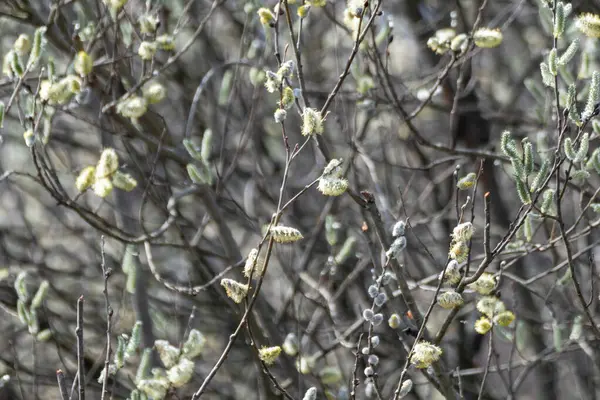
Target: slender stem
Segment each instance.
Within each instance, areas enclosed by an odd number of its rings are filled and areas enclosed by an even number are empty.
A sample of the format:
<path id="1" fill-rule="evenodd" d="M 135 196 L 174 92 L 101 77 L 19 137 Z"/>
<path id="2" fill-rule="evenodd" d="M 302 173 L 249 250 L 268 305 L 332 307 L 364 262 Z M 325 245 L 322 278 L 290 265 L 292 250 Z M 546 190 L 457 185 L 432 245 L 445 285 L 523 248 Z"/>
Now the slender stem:
<path id="1" fill-rule="evenodd" d="M 489 371 L 490 367 L 491 359 L 493 352 L 493 326 L 492 328 L 489 332 L 488 351 L 484 373 L 480 387 L 480 390 L 478 396 L 478 400 L 481 400 L 484 392 L 485 384 Z"/>
<path id="2" fill-rule="evenodd" d="M 104 400 L 107 392 L 107 384 L 109 376 L 109 369 L 112 349 L 111 346 L 111 340 L 112 322 L 113 310 L 110 304 L 108 293 L 108 280 L 112 273 L 112 269 L 106 267 L 105 252 L 104 248 L 105 240 L 104 235 L 101 238 L 101 264 L 104 280 L 104 285 L 103 292 L 105 299 L 105 310 L 107 319 L 106 336 L 106 354 L 104 366 L 104 379 L 102 385 L 102 389 L 101 400 Z"/>
<path id="3" fill-rule="evenodd" d="M 77 345 L 77 351 L 78 373 L 77 371 L 78 380 L 79 400 L 85 400 L 85 374 L 84 351 L 84 343 L 83 320 L 83 311 L 84 297 L 80 296 L 77 302 L 77 325 L 76 329 Z"/>
<path id="4" fill-rule="evenodd" d="M 63 371 L 59 369 L 56 372 L 57 379 L 57 383 L 59 388 L 61 399 L 62 400 L 68 400 L 69 396 L 68 398 L 67 386 L 65 381 L 65 377 Z"/>

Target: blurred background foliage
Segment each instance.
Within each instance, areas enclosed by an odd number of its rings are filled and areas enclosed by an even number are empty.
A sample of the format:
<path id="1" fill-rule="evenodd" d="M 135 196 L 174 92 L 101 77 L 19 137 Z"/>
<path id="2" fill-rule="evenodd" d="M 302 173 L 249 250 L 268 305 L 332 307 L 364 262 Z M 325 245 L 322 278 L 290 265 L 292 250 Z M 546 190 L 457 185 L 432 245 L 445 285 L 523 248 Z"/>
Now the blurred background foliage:
<path id="1" fill-rule="evenodd" d="M 81 95 L 56 109 L 31 148 L 24 143 L 23 133 L 32 122 L 27 106 L 46 72 L 30 71 L 15 90 L 17 80 L 4 76 L 0 81 L 0 98 L 6 103 L 15 96 L 0 133 L 0 301 L 2 305 L 0 374 L 11 376 L 0 391 L 1 399 L 58 399 L 55 370 L 62 368 L 70 385 L 76 374 L 76 302 L 84 295 L 85 366 L 88 398 L 100 399 L 99 377 L 105 358 L 106 318 L 102 253 L 109 269 L 108 296 L 113 310 L 112 337 L 129 332 L 137 319 L 143 322 L 142 346 L 151 347 L 157 338 L 179 344 L 192 327 L 202 332 L 207 342 L 189 385 L 169 392 L 168 398 L 189 399 L 207 376 L 244 312 L 225 296 L 219 276 L 242 280 L 244 257 L 256 246 L 276 209 L 287 159 L 281 128 L 272 118 L 280 95 L 267 92 L 259 79 L 263 70 L 278 71 L 278 59 L 295 60 L 285 16 L 280 16 L 277 57 L 275 53 L 275 29 L 260 24 L 256 9 L 275 6 L 275 1 L 129 1 L 115 17 L 101 0 L 4 0 L 0 5 L 0 55 L 10 52 L 19 34 L 33 35 L 38 26 L 48 27 L 40 68 L 52 60 L 59 78 L 72 73 L 75 54 L 84 48 L 95 62 Z M 300 229 L 305 239 L 292 245 L 276 246 L 251 319 L 257 347 L 281 345 L 290 332 L 300 338 L 300 353 L 312 366 L 301 374 L 296 367 L 297 358 L 283 353 L 269 371 L 295 399 L 315 385 L 321 398 L 347 399 L 352 388 L 353 369 L 358 368 L 357 398 L 366 398 L 363 356 L 355 357 L 359 335 L 368 331 L 361 314 L 372 302 L 367 290 L 381 270 L 383 252 L 370 210 L 356 200 L 364 189 L 373 195 L 387 234 L 398 219 L 410 219 L 401 265 L 421 312 L 431 303 L 439 274 L 446 264 L 451 231 L 467 195 L 454 191 L 456 177 L 479 171 L 483 157 L 487 159 L 478 192 L 470 193 L 477 232 L 483 232 L 483 192 L 492 195 L 492 242 L 500 241 L 520 207 L 507 160 L 495 152 L 502 131 L 509 128 L 517 138 L 529 137 L 535 144 L 551 140 L 555 127 L 551 93 L 542 87 L 538 65 L 553 42 L 540 20 L 539 4 L 533 0 L 485 1 L 480 24 L 502 30 L 503 45 L 492 50 L 475 48 L 447 71 L 452 55 L 435 55 L 425 44 L 437 29 L 449 27 L 469 33 L 483 2 L 479 1 L 372 1 L 381 7 L 328 111 L 323 136 L 309 142 L 290 167 L 282 198 L 286 201 L 319 177 L 330 158 L 344 158 L 352 194 L 328 199 L 312 187 L 285 211 L 281 223 Z M 538 248 L 553 236 L 551 223 L 540 224 L 530 245 L 518 244 L 502 258 L 511 263 L 499 285 L 502 298 L 518 317 L 514 325 L 494 341 L 492 369 L 480 399 L 594 399 L 599 393 L 597 337 L 583 345 L 566 341 L 579 310 L 571 287 L 563 283 L 564 268 L 523 285 L 519 283 L 560 264 L 566 257 L 561 247 Z M 318 110 L 326 102 L 353 51 L 354 40 L 344 20 L 344 1 L 328 1 L 325 7 L 313 7 L 302 25 L 301 53 L 306 99 Z M 478 398 L 489 342 L 473 331 L 475 295 L 466 293 L 465 302 L 441 343 L 446 370 L 468 399 Z M 248 336 L 244 331 L 203 396 L 212 399 L 261 399 L 282 398 L 266 376 Z M 384 324 L 374 328 L 382 343 L 373 352 L 380 358 L 376 370 L 382 397 L 391 398 L 398 382 L 412 334 L 405 304 L 393 283 L 385 287 L 390 300 L 381 308 L 386 320 L 395 312 L 404 318 L 396 330 Z M 138 186 L 130 192 L 115 190 L 105 198 L 74 188 L 80 170 L 97 162 L 104 147 L 117 150 L 120 170 L 135 178 Z M 50 283 L 46 301 L 38 313 L 40 330 L 50 329 L 50 339 L 36 342 L 18 318 L 15 279 L 24 270 L 32 294 L 44 279 Z M 139 82 L 152 78 L 153 71 L 160 71 L 153 79 L 167 88 L 167 97 L 134 122 L 118 114 L 112 105 Z M 150 62 L 140 60 L 137 51 L 142 38 L 137 20 L 147 13 L 159 19 L 157 34 L 174 35 L 175 52 L 158 51 Z M 193 185 L 185 166 L 193 161 L 182 143 L 185 138 L 199 145 L 209 129 L 213 136 L 208 166 L 213 182 Z M 577 260 L 586 293 L 592 293 L 592 315 L 597 311 L 596 265 L 592 255 L 598 234 L 589 232 L 573 242 L 585 254 Z M 114 399 L 126 399 L 134 386 L 135 367 L 128 366 L 108 383 Z M 599 183 L 593 177 L 589 185 L 564 197 L 566 220 L 577 218 L 581 201 Z M 415 386 L 408 398 L 432 399 L 441 396 L 416 369 L 409 370 Z M 285 120 L 288 145 L 302 144 L 300 112 L 293 107 Z M 592 71 L 597 64 L 597 41 L 581 41 Z M 573 13 L 600 11 L 598 1 L 573 1 Z M 448 312 L 435 307 L 427 328 L 435 334 Z M 428 98 L 430 89 L 441 76 L 441 85 L 409 124 L 403 121 Z M 482 235 L 473 238 L 473 260 L 483 257 Z M 149 241 L 156 273 L 151 273 L 144 241 Z M 457 107 L 453 107 L 457 80 L 462 81 Z M 346 254 L 335 259 L 350 237 Z M 495 261 L 490 272 L 498 271 L 500 259 Z"/>

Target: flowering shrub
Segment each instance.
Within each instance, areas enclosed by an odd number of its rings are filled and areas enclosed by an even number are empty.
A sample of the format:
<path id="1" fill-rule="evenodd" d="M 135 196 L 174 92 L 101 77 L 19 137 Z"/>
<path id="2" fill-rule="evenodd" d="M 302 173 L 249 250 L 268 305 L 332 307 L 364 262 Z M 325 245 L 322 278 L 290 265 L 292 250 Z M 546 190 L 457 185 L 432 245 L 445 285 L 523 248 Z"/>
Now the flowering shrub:
<path id="1" fill-rule="evenodd" d="M 7 311 L 0 383 L 8 398 L 71 398 L 76 390 L 80 399 L 271 398 L 301 399 L 414 398 L 596 398 L 592 378 L 600 334 L 597 309 L 596 260 L 600 172 L 600 52 L 600 17 L 592 4 L 549 0 L 531 2 L 333 1 L 319 0 L 175 1 L 103 0 L 55 1 L 11 0 L 0 5 L 2 73 L 0 101 L 0 275 L 2 308 Z M 48 385 L 44 377 L 56 373 L 57 384 Z"/>

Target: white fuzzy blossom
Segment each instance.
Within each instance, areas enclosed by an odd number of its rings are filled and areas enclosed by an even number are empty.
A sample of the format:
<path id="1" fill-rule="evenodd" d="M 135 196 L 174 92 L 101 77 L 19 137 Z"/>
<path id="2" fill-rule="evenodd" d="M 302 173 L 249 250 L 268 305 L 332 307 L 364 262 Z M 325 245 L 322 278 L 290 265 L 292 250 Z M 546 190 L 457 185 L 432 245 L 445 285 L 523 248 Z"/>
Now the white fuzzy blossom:
<path id="1" fill-rule="evenodd" d="M 346 192 L 349 184 L 347 179 L 341 178 L 329 178 L 321 177 L 319 181 L 317 188 L 323 195 L 330 196 L 339 196 Z"/>
<path id="2" fill-rule="evenodd" d="M 464 301 L 462 297 L 458 292 L 454 291 L 449 291 L 443 293 L 439 295 L 437 301 L 439 305 L 443 308 L 447 309 L 451 309 L 455 307 L 459 307 L 463 305 Z"/>
<path id="3" fill-rule="evenodd" d="M 190 359 L 194 358 L 201 354 L 204 348 L 206 343 L 206 339 L 202 333 L 196 329 L 191 329 L 188 335 L 188 339 L 186 341 L 183 346 L 183 355 Z"/>
<path id="4" fill-rule="evenodd" d="M 254 276 L 256 277 L 262 275 L 262 263 L 257 262 L 258 254 L 258 249 L 254 248 L 249 253 L 246 260 L 244 268 L 244 276 L 249 277 L 251 276 L 254 267 Z"/>
<path id="5" fill-rule="evenodd" d="M 477 280 L 469 285 L 469 287 L 479 293 L 479 294 L 486 295 L 492 292 L 496 286 L 496 280 L 493 274 L 488 273 L 484 272 Z"/>
<path id="6" fill-rule="evenodd" d="M 420 369 L 427 368 L 439 360 L 442 353 L 442 349 L 441 348 L 426 341 L 422 341 L 414 345 L 413 352 L 411 358 L 411 363 Z"/>
<path id="7" fill-rule="evenodd" d="M 303 119 L 302 134 L 304 136 L 309 136 L 317 134 L 322 134 L 324 131 L 324 118 L 318 110 L 311 108 L 305 108 L 305 109 L 302 115 Z"/>
<path id="8" fill-rule="evenodd" d="M 247 284 L 243 284 L 231 279 L 225 278 L 221 280 L 221 285 L 225 290 L 228 297 L 232 299 L 236 303 L 241 303 L 246 296 L 248 292 L 249 288 Z"/>
<path id="9" fill-rule="evenodd" d="M 280 243 L 290 243 L 295 242 L 303 238 L 303 236 L 300 231 L 294 228 L 280 225 L 270 227 L 270 232 L 272 237 L 275 242 Z"/>
<path id="10" fill-rule="evenodd" d="M 407 242 L 406 237 L 404 236 L 398 236 L 394 241 L 386 252 L 386 256 L 390 258 L 399 259 L 400 255 L 405 248 L 406 248 Z"/>
<path id="11" fill-rule="evenodd" d="M 446 282 L 453 285 L 457 284 L 461 280 L 462 274 L 461 276 L 459 264 L 456 260 L 451 260 L 448 264 L 444 273 L 440 278 Z"/>
<path id="12" fill-rule="evenodd" d="M 467 222 L 457 225 L 453 230 L 452 237 L 455 242 L 459 242 L 460 241 L 464 242 L 468 242 L 472 237 L 474 233 L 474 228 L 472 222 Z"/>
<path id="13" fill-rule="evenodd" d="M 316 400 L 317 396 L 317 389 L 314 387 L 310 387 L 305 393 L 303 400 Z"/>
<path id="14" fill-rule="evenodd" d="M 179 348 L 175 347 L 165 340 L 156 340 L 154 345 L 159 355 L 162 362 L 166 368 L 170 368 L 174 366 L 177 362 L 180 356 L 180 352 Z"/>
<path id="15" fill-rule="evenodd" d="M 182 357 L 176 365 L 171 368 L 167 370 L 167 377 L 169 381 L 175 387 L 181 387 L 188 383 L 192 377 L 194 370 L 194 363 L 188 359 Z"/>
<path id="16" fill-rule="evenodd" d="M 392 229 L 392 235 L 393 237 L 404 236 L 405 232 L 406 225 L 405 221 L 401 220 L 399 220 L 399 221 L 395 223 Z"/>

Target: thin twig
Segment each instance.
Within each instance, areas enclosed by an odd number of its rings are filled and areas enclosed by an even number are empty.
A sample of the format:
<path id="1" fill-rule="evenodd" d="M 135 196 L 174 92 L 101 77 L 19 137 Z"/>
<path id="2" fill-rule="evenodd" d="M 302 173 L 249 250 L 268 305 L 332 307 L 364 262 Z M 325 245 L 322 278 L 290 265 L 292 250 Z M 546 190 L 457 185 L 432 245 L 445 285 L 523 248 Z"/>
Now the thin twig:
<path id="1" fill-rule="evenodd" d="M 112 273 L 112 269 L 106 267 L 105 252 L 105 239 L 103 235 L 101 238 L 101 265 L 104 281 L 104 285 L 103 292 L 105 300 L 105 310 L 107 319 L 106 336 L 107 343 L 106 344 L 106 355 L 104 365 L 104 379 L 102 385 L 102 389 L 101 400 L 105 399 L 107 384 L 109 376 L 109 369 L 112 349 L 111 346 L 111 340 L 112 322 L 113 310 L 110 304 L 108 293 L 108 281 Z"/>
<path id="2" fill-rule="evenodd" d="M 59 369 L 59 370 L 56 371 L 57 381 L 61 397 L 61 400 L 67 400 L 68 398 L 67 385 L 66 387 L 65 377 L 63 371 Z"/>
<path id="3" fill-rule="evenodd" d="M 77 373 L 78 377 L 77 383 L 78 381 L 79 400 L 85 400 L 85 371 L 84 348 L 84 340 L 83 317 L 83 311 L 84 297 L 81 295 L 77 301 L 77 325 L 76 329 L 77 345 L 77 355 L 78 369 Z"/>
<path id="4" fill-rule="evenodd" d="M 493 353 L 493 326 L 492 328 L 489 332 L 488 351 L 486 362 L 485 369 L 481 384 L 480 385 L 480 390 L 478 396 L 478 400 L 481 400 L 484 392 L 485 384 L 488 375 L 491 362 L 491 358 Z"/>

